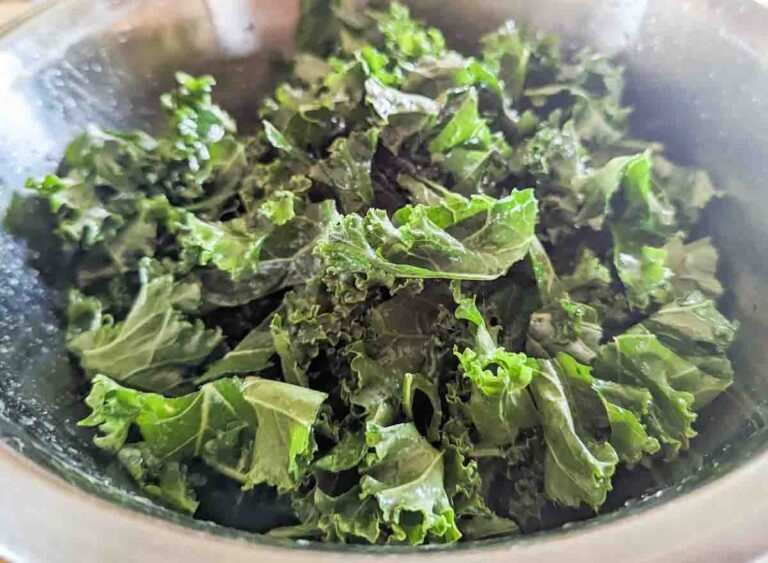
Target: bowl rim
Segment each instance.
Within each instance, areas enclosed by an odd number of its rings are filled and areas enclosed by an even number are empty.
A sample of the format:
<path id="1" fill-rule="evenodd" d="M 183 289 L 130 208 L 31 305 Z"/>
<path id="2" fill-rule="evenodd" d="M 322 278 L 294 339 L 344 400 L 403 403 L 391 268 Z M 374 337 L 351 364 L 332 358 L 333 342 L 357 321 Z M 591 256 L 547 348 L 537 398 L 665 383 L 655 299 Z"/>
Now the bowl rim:
<path id="1" fill-rule="evenodd" d="M 593 525 L 572 526 L 559 532 L 533 536 L 521 536 L 496 542 L 478 542 L 428 549 L 365 547 L 307 542 L 279 545 L 259 541 L 260 535 L 244 533 L 230 536 L 187 527 L 122 506 L 85 491 L 19 453 L 6 444 L 0 444 L 0 495 L 3 505 L 14 510 L 0 510 L 0 555 L 15 561 L 73 560 L 100 561 L 126 554 L 126 549 L 136 549 L 137 560 L 153 562 L 175 560 L 246 562 L 257 553 L 276 563 L 289 563 L 309 558 L 318 563 L 396 557 L 405 562 L 440 557 L 440 561 L 487 562 L 506 561 L 511 555 L 519 562 L 605 559 L 698 561 L 731 559 L 748 560 L 768 552 L 768 536 L 764 532 L 764 519 L 768 512 L 768 455 L 760 455 L 724 475 L 669 502 L 663 502 Z"/>

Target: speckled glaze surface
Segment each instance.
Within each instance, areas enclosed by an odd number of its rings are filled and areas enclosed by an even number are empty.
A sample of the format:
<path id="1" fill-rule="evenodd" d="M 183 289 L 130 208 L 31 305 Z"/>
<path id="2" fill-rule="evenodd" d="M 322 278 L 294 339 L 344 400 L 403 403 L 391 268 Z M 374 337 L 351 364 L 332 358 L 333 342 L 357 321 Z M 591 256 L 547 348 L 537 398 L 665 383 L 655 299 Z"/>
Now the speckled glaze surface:
<path id="1" fill-rule="evenodd" d="M 640 474 L 637 482 L 621 485 L 656 492 L 589 521 L 538 535 L 465 544 L 451 549 L 357 548 L 288 543 L 187 518 L 156 506 L 137 494 L 122 474 L 110 467 L 90 444 L 90 433 L 74 425 L 83 414 L 75 377 L 68 364 L 55 311 L 60 296 L 37 271 L 56 266 L 35 261 L 26 248 L 0 229 L 0 555 L 15 561 L 313 561 L 441 558 L 466 561 L 643 560 L 745 561 L 768 551 L 764 523 L 768 515 L 767 452 L 768 367 L 768 193 L 763 185 L 768 167 L 768 8 L 750 0 L 414 0 L 413 12 L 446 30 L 457 47 L 470 46 L 476 36 L 513 17 L 562 34 L 567 45 L 590 45 L 616 54 L 627 66 L 627 103 L 634 105 L 633 128 L 637 136 L 663 140 L 677 160 L 706 167 L 729 195 L 708 211 L 704 226 L 722 249 L 722 274 L 729 290 L 721 306 L 742 325 L 732 356 L 737 369 L 737 384 L 701 414 L 693 452 L 669 471 Z M 218 76 L 217 99 L 247 127 L 262 94 L 271 89 L 278 77 L 271 66 L 276 52 L 290 53 L 293 29 L 298 15 L 298 0 L 59 0 L 38 5 L 22 19 L 0 28 L 0 214 L 25 178 L 52 170 L 67 140 L 89 123 L 115 127 L 154 127 L 157 95 L 169 86 L 175 69 Z"/>

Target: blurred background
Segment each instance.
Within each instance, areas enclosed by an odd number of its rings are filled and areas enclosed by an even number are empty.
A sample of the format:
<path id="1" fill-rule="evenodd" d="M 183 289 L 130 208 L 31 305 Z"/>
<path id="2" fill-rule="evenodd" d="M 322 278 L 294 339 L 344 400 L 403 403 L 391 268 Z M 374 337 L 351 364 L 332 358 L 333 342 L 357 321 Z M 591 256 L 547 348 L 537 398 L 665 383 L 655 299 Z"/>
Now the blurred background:
<path id="1" fill-rule="evenodd" d="M 4 24 L 8 21 L 24 12 L 28 8 L 32 5 L 33 0 L 0 0 L 0 25 Z"/>

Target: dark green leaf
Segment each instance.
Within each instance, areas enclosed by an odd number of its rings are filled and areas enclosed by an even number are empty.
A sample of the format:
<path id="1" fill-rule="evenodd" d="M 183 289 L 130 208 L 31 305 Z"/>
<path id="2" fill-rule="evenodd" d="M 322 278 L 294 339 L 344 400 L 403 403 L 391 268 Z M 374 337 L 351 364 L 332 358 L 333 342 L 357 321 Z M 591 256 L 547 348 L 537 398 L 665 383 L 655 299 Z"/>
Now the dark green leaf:
<path id="1" fill-rule="evenodd" d="M 375 497 L 381 511 L 381 520 L 393 528 L 390 541 L 405 542 L 415 545 L 424 542 L 427 537 L 439 542 L 455 542 L 461 535 L 454 521 L 454 512 L 444 487 L 444 465 L 443 454 L 434 448 L 420 435 L 413 424 L 402 424 L 386 427 L 369 424 L 366 431 L 366 442 L 375 451 L 367 458 L 361 485 L 361 498 Z"/>
<path id="2" fill-rule="evenodd" d="M 353 132 L 349 137 L 336 139 L 329 148 L 330 153 L 328 157 L 318 162 L 311 173 L 312 178 L 331 186 L 341 203 L 344 213 L 359 212 L 363 211 L 372 205 L 374 196 L 371 178 L 371 165 L 378 140 L 379 130 L 371 129 L 366 132 Z"/>
<path id="3" fill-rule="evenodd" d="M 532 236 L 537 213 L 536 202 L 530 190 L 515 192 L 498 201 L 487 196 L 475 196 L 469 200 L 456 195 L 439 206 L 413 206 L 400 209 L 392 222 L 382 210 L 370 210 L 364 218 L 354 214 L 337 218 L 316 246 L 316 253 L 324 259 L 328 269 L 339 274 L 362 274 L 369 279 L 386 281 L 396 278 L 431 278 L 488 280 L 498 278 L 514 263 L 525 255 Z"/>
<path id="4" fill-rule="evenodd" d="M 335 473 L 356 467 L 364 458 L 368 450 L 364 433 L 360 432 L 358 433 L 349 433 L 324 456 L 316 461 L 314 465 L 316 468 Z"/>
<path id="5" fill-rule="evenodd" d="M 122 223 L 122 219 L 109 212 L 97 196 L 94 187 L 83 180 L 68 177 L 62 178 L 52 175 L 48 175 L 38 182 L 28 180 L 26 186 L 49 200 L 52 212 L 56 214 L 59 222 L 58 231 L 61 236 L 74 242 L 80 242 L 86 246 L 91 246 L 101 241 L 115 233 Z"/>
<path id="6" fill-rule="evenodd" d="M 299 360 L 300 350 L 295 349 L 291 341 L 289 332 L 282 327 L 282 317 L 277 313 L 272 319 L 270 326 L 270 330 L 273 348 L 279 357 L 282 369 L 283 377 L 288 383 L 295 385 L 308 386 L 308 382 L 306 374 L 306 358 Z"/>
<path id="7" fill-rule="evenodd" d="M 595 510 L 605 501 L 606 495 L 611 488 L 611 478 L 618 462 L 617 453 L 610 444 L 599 440 L 594 431 L 594 412 L 581 412 L 572 405 L 572 396 L 581 389 L 570 389 L 570 382 L 558 373 L 556 363 L 543 359 L 540 363 L 541 370 L 532 381 L 531 388 L 544 431 L 544 436 L 548 447 L 545 464 L 545 492 L 549 498 L 565 505 L 577 507 L 583 503 Z"/>
<path id="8" fill-rule="evenodd" d="M 708 237 L 703 238 L 687 244 L 684 243 L 681 237 L 675 236 L 664 247 L 666 254 L 666 266 L 674 273 L 671 283 L 674 294 L 682 297 L 694 291 L 699 291 L 711 298 L 719 298 L 723 292 L 723 286 L 717 278 L 718 253 Z"/>
<path id="9" fill-rule="evenodd" d="M 356 381 L 349 398 L 351 405 L 361 408 L 366 420 L 381 425 L 388 425 L 394 422 L 401 408 L 403 396 L 402 390 L 404 373 L 397 369 L 385 367 L 380 363 L 366 355 L 362 342 L 358 342 L 351 345 L 346 351 L 350 361 L 350 366 L 355 376 Z"/>
<path id="10" fill-rule="evenodd" d="M 166 391 L 182 383 L 185 370 L 200 365 L 221 340 L 221 331 L 206 329 L 201 320 L 192 322 L 186 318 L 185 311 L 194 311 L 200 304 L 200 287 L 194 284 L 175 283 L 171 275 L 150 278 L 148 271 L 143 268 L 141 288 L 126 318 L 116 323 L 110 315 L 100 315 L 92 321 L 89 329 L 70 335 L 67 341 L 68 348 L 79 357 L 82 366 L 90 376 L 102 373 L 123 384 L 145 390 Z M 76 308 L 79 301 L 76 295 L 72 303 Z M 81 316 L 72 310 L 73 318 Z"/>
<path id="11" fill-rule="evenodd" d="M 445 41 L 441 32 L 434 28 L 426 27 L 421 23 L 411 18 L 408 8 L 399 2 L 392 2 L 388 13 L 379 22 L 379 27 L 384 39 L 385 45 L 388 51 L 405 58 L 416 59 L 426 56 L 439 56 L 443 54 L 445 47 Z"/>
<path id="12" fill-rule="evenodd" d="M 708 392 L 702 372 L 659 342 L 655 336 L 643 329 L 634 330 L 614 338 L 613 342 L 605 346 L 595 364 L 595 374 L 602 378 L 645 388 L 650 391 L 653 399 L 647 421 L 648 433 L 661 443 L 668 459 L 676 456 L 681 449 L 687 449 L 691 438 L 697 434 L 691 425 L 696 418 L 693 408 L 696 398 L 694 393 Z"/>
<path id="13" fill-rule="evenodd" d="M 588 366 L 580 364 L 566 354 L 561 353 L 557 357 L 555 365 L 559 375 L 568 380 L 568 384 L 574 387 L 581 386 L 581 393 L 573 397 L 574 408 L 587 410 L 581 416 L 590 415 L 597 421 L 607 415 L 611 431 L 610 442 L 622 462 L 633 464 L 639 462 L 644 456 L 656 453 L 660 448 L 659 442 L 654 438 L 649 436 L 645 427 L 641 421 L 650 411 L 652 396 L 647 389 L 596 379 L 590 375 L 591 370 Z M 599 399 L 605 412 L 600 412 L 595 397 Z M 586 385 L 596 394 L 592 396 L 586 391 Z M 593 413 L 588 412 L 591 407 Z"/>
<path id="14" fill-rule="evenodd" d="M 445 153 L 456 147 L 461 146 L 483 148 L 488 146 L 491 141 L 491 133 L 487 122 L 479 115 L 477 93 L 471 87 L 466 93 L 462 94 L 456 112 L 442 128 L 437 135 L 429 144 L 429 152 L 434 153 Z"/>
<path id="15" fill-rule="evenodd" d="M 202 376 L 194 381 L 199 384 L 214 380 L 224 376 L 233 375 L 240 375 L 257 374 L 271 365 L 271 359 L 275 353 L 275 349 L 271 333 L 263 327 L 258 327 L 249 332 L 237 346 L 222 358 L 211 365 Z"/>
<path id="16" fill-rule="evenodd" d="M 313 432 L 313 427 L 321 405 L 328 396 L 324 393 L 285 383 L 258 378 L 249 378 L 243 391 L 243 398 L 254 407 L 258 425 L 256 429 L 252 463 L 245 482 L 245 489 L 263 483 L 275 486 L 280 490 L 291 490 L 296 488 L 303 478 L 317 448 Z"/>
<path id="17" fill-rule="evenodd" d="M 480 434 L 482 445 L 503 446 L 513 443 L 521 429 L 531 427 L 537 423 L 537 417 L 529 395 L 525 388 L 531 381 L 537 368 L 536 361 L 521 353 L 511 353 L 496 345 L 496 336 L 489 330 L 483 317 L 472 298 L 462 297 L 457 287 L 455 296 L 457 303 L 456 318 L 468 321 L 471 325 L 475 340 L 475 345 L 460 352 L 456 346 L 454 353 L 458 358 L 463 375 L 471 381 L 471 396 L 466 408 L 470 418 Z"/>
<path id="18" fill-rule="evenodd" d="M 683 218 L 688 225 L 693 225 L 698 218 L 701 211 L 712 199 L 718 195 L 708 174 L 701 170 L 688 169 L 675 165 L 661 155 L 654 155 L 653 162 L 654 176 L 676 208 L 679 217 Z"/>

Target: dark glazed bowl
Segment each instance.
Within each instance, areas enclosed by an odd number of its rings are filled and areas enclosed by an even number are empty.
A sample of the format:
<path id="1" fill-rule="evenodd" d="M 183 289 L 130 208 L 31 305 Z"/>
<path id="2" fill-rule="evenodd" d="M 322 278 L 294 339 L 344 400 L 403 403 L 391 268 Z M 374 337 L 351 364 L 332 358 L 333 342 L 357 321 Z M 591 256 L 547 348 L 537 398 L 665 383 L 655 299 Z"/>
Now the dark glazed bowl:
<path id="1" fill-rule="evenodd" d="M 513 16 L 564 36 L 569 43 L 588 44 L 615 53 L 627 64 L 627 103 L 635 106 L 633 125 L 636 136 L 665 141 L 675 159 L 707 168 L 729 196 L 710 208 L 703 226 L 722 248 L 722 273 L 729 291 L 721 303 L 725 311 L 742 322 L 738 342 L 732 350 L 738 380 L 731 390 L 700 415 L 694 449 L 682 462 L 662 471 L 633 471 L 622 478 L 605 514 L 563 529 L 524 537 L 472 543 L 448 549 L 358 548 L 287 542 L 191 519 L 156 506 L 142 497 L 90 444 L 90 433 L 74 425 L 83 415 L 77 380 L 68 365 L 55 312 L 61 294 L 37 272 L 56 273 L 56 259 L 36 254 L 0 229 L 0 554 L 16 561 L 201 561 L 381 559 L 397 554 L 399 560 L 432 557 L 478 561 L 632 560 L 743 560 L 768 551 L 764 522 L 768 516 L 766 408 L 768 397 L 768 197 L 762 183 L 768 175 L 768 10 L 751 0 L 422 0 L 413 3 L 414 12 L 448 31 L 456 46 L 470 45 L 474 37 Z M 90 122 L 110 127 L 154 127 L 156 99 L 171 84 L 174 69 L 218 76 L 217 99 L 247 127 L 262 94 L 275 86 L 274 51 L 289 51 L 298 9 L 297 0 L 60 0 L 41 5 L 32 15 L 0 31 L 0 215 L 25 178 L 53 170 L 66 142 Z M 45 245 L 47 235 L 41 227 L 37 243 Z M 642 498 L 624 503 L 633 492 Z"/>

